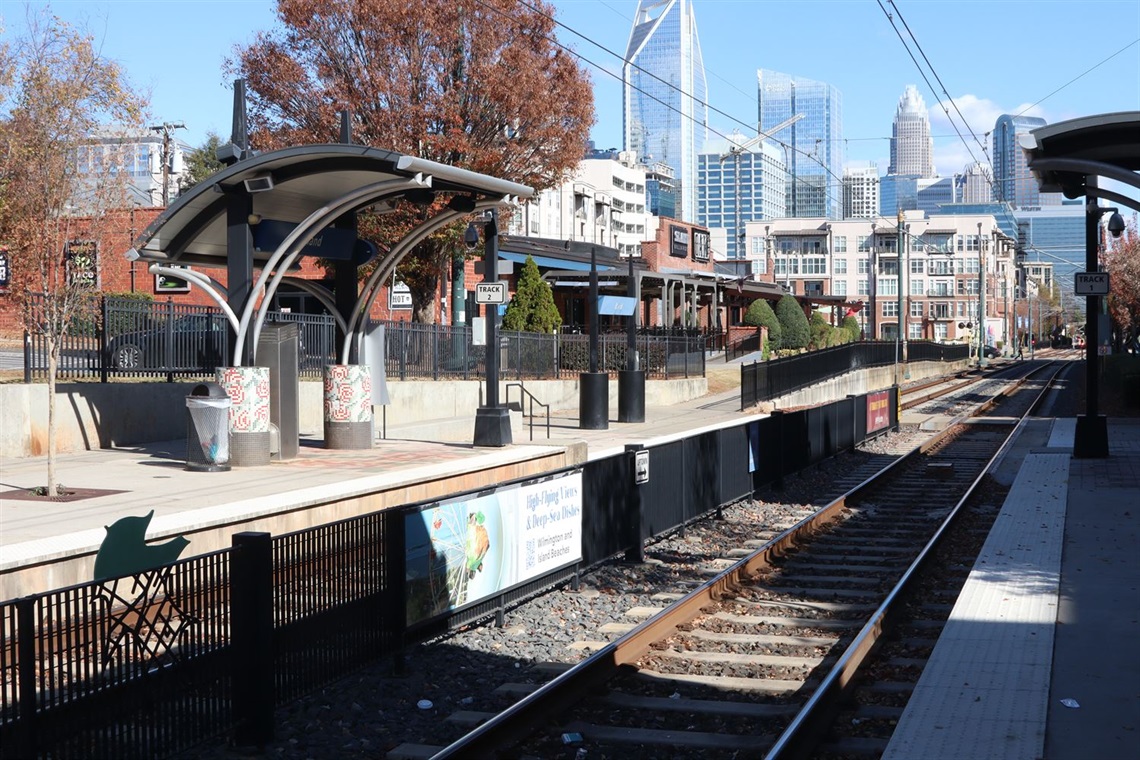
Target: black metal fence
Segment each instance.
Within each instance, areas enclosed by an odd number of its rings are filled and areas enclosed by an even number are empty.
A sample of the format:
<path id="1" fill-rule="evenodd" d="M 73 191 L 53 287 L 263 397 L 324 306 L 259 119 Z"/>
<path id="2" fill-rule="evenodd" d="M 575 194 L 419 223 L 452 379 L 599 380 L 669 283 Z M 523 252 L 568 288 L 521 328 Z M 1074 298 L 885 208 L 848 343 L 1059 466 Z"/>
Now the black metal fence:
<path id="1" fill-rule="evenodd" d="M 424 504 L 390 509 L 274 537 L 264 533 L 235 534 L 231 548 L 125 578 L 89 583 L 0 603 L 0 758 L 160 758 L 228 733 L 238 745 L 262 745 L 273 737 L 274 709 L 369 662 L 397 653 L 402 646 L 489 616 L 616 554 L 637 558 L 647 537 L 667 533 L 719 507 L 751 495 L 755 490 L 898 425 L 897 389 L 889 389 L 889 415 L 868 431 L 868 396 L 853 396 L 821 407 L 772 415 L 648 448 L 650 481 L 636 485 L 631 451 L 582 465 L 582 561 L 412 627 L 406 625 L 406 517 Z"/>
<path id="2" fill-rule="evenodd" d="M 103 383 L 118 378 L 192 379 L 213 376 L 216 367 L 230 364 L 231 350 L 228 322 L 219 308 L 103 296 L 82 316 L 62 344 L 56 377 L 63 379 L 99 378 Z M 476 344 L 470 327 L 385 321 L 385 372 L 393 379 L 478 379 L 486 376 L 486 346 Z M 589 337 L 581 334 L 543 334 L 505 331 L 500 333 L 500 376 L 506 380 L 569 378 L 589 369 Z M 641 367 L 651 379 L 704 376 L 706 335 L 693 331 L 642 330 L 635 339 Z M 301 377 L 320 379 L 326 365 L 340 363 L 336 322 L 332 316 L 269 311 L 266 322 L 297 323 L 299 330 L 299 370 Z M 627 338 L 624 332 L 599 335 L 598 351 L 600 371 L 615 372 L 626 368 Z M 44 335 L 28 335 L 24 349 L 25 383 L 46 378 L 48 345 Z"/>
<path id="3" fill-rule="evenodd" d="M 786 357 L 741 365 L 741 409 L 811 386 L 821 381 L 863 368 L 891 365 L 899 361 L 899 345 L 894 341 L 860 341 Z M 968 359 L 968 347 L 960 344 L 944 344 L 927 341 L 908 341 L 907 361 L 934 361 L 947 362 Z"/>

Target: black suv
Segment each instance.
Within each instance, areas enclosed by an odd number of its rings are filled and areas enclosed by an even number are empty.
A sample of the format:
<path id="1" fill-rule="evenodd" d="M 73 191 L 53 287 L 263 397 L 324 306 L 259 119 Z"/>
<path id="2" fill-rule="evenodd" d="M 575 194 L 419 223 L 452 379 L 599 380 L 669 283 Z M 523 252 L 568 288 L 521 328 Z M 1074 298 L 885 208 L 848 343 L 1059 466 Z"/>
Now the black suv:
<path id="1" fill-rule="evenodd" d="M 228 337 L 226 318 L 219 314 L 197 314 L 182 316 L 148 329 L 122 333 L 109 340 L 107 349 L 111 367 L 120 370 L 159 369 L 168 370 L 212 370 L 227 363 Z"/>

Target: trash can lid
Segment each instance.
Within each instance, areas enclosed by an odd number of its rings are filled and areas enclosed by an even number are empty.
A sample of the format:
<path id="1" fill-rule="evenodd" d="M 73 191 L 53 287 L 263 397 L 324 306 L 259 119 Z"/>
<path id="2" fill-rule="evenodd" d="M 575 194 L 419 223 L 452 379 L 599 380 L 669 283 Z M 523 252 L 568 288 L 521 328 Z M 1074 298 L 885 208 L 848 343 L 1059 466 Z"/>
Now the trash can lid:
<path id="1" fill-rule="evenodd" d="M 218 384 L 213 382 L 199 383 L 191 390 L 190 397 L 227 398 L 228 396 L 227 392 Z"/>

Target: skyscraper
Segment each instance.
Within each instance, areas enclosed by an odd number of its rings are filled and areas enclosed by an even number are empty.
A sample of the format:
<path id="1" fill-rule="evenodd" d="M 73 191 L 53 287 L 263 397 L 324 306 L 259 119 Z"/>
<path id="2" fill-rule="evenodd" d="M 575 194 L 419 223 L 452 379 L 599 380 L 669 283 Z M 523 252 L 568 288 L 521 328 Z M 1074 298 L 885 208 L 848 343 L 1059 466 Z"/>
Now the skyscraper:
<path id="1" fill-rule="evenodd" d="M 1013 116 L 1004 113 L 996 121 L 993 133 L 993 165 L 995 196 L 993 200 L 1009 202 L 1014 208 L 1038 208 L 1042 206 L 1061 205 L 1061 193 L 1041 193 L 1038 183 L 1027 168 L 1025 155 L 1018 142 L 1019 136 L 1047 124 L 1043 118 L 1028 116 Z"/>
<path id="2" fill-rule="evenodd" d="M 710 228 L 723 228 L 726 232 L 725 256 L 730 259 L 745 258 L 744 234 L 746 223 L 753 220 L 785 217 L 785 197 L 786 176 L 781 149 L 766 140 L 749 139 L 735 131 L 729 138 L 710 140 L 698 155 L 698 183 L 700 190 L 697 206 L 697 223 Z"/>
<path id="3" fill-rule="evenodd" d="M 916 87 L 908 84 L 898 104 L 890 144 L 890 162 L 887 174 L 912 175 L 920 177 L 934 177 L 933 154 L 933 143 L 926 106 Z"/>
<path id="4" fill-rule="evenodd" d="M 625 150 L 634 152 L 643 164 L 664 163 L 673 168 L 679 219 L 696 222 L 696 156 L 707 137 L 708 112 L 706 79 L 691 0 L 640 0 L 629 39 L 623 71 L 623 125 Z"/>
<path id="5" fill-rule="evenodd" d="M 843 159 L 842 124 L 842 95 L 834 86 L 800 77 L 762 69 L 758 73 L 758 119 L 760 131 L 767 132 L 799 114 L 802 118 L 773 135 L 774 140 L 784 146 L 789 177 L 786 206 L 788 215 L 794 217 L 823 217 L 839 219 L 842 213 L 842 181 Z"/>

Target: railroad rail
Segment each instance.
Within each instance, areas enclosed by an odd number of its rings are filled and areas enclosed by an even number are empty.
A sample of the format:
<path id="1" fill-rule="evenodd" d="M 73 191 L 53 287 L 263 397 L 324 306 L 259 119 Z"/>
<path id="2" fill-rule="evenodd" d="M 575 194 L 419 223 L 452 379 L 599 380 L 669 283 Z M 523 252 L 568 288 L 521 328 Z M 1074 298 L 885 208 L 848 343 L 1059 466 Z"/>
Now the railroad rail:
<path id="1" fill-rule="evenodd" d="M 556 677 L 541 686 L 502 686 L 526 694 L 502 713 L 467 716 L 476 727 L 433 757 L 564 756 L 567 744 L 588 740 L 591 758 L 751 756 L 782 758 L 806 753 L 853 683 L 909 585 L 1024 420 L 1040 402 L 1063 364 L 1021 366 L 1027 372 L 1002 386 L 969 420 L 955 424 L 886 466 L 822 508 L 806 516 L 727 569 L 574 666 L 562 665 Z"/>

